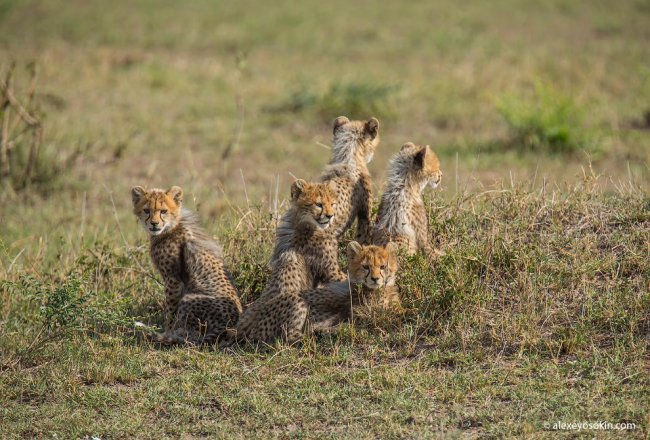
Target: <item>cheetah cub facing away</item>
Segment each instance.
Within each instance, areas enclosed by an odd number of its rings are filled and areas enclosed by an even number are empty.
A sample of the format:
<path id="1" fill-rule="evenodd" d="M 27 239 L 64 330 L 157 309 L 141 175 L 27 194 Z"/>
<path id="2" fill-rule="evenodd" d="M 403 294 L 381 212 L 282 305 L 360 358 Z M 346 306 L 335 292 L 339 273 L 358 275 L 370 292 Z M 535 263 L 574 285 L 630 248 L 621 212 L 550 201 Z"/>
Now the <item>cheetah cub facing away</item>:
<path id="1" fill-rule="evenodd" d="M 397 245 L 389 242 L 385 247 L 370 245 L 361 245 L 354 241 L 348 244 L 347 251 L 349 280 L 334 282 L 322 287 L 301 292 L 301 296 L 309 306 L 308 323 L 309 328 L 314 331 L 327 330 L 351 318 L 353 309 L 358 306 L 379 299 L 377 293 L 381 293 L 384 308 L 395 300 L 396 293 L 395 280 L 398 268 L 397 257 Z"/>
<path id="2" fill-rule="evenodd" d="M 433 249 L 429 243 L 429 231 L 427 214 L 422 197 L 422 193 L 428 184 L 433 188 L 437 187 L 441 181 L 442 175 L 438 158 L 429 146 L 418 146 L 410 142 L 403 145 L 400 151 L 392 159 L 390 164 L 388 181 L 382 197 L 373 234 L 373 243 L 383 245 L 390 241 L 396 243 L 406 251 L 409 256 L 422 249 L 429 258 L 433 258 L 442 253 Z"/>
<path id="3" fill-rule="evenodd" d="M 337 240 L 330 225 L 336 217 L 335 211 L 336 207 L 335 198 L 332 192 L 333 183 L 309 183 L 303 180 L 296 180 L 291 187 L 291 207 L 283 217 L 277 231 L 275 249 L 270 263 L 272 273 L 263 293 L 242 315 L 231 337 L 241 340 L 259 341 L 269 343 L 277 339 L 284 339 L 291 342 L 302 337 L 302 331 L 308 311 L 307 303 L 299 296 L 301 291 L 315 287 L 321 284 L 345 279 L 345 275 L 340 270 L 337 257 Z"/>
<path id="4" fill-rule="evenodd" d="M 199 227 L 195 213 L 181 208 L 183 194 L 181 188 L 174 186 L 168 190 L 156 189 L 146 190 L 139 186 L 132 188 L 132 198 L 135 214 L 150 236 L 150 254 L 154 264 L 162 276 L 165 288 L 165 332 L 158 335 L 159 341 L 165 343 L 210 343 L 214 341 L 237 322 L 242 309 L 237 292 L 224 268 L 220 246 Z"/>
<path id="5" fill-rule="evenodd" d="M 320 178 L 321 182 L 331 182 L 335 184 L 338 205 L 332 227 L 338 239 L 352 224 L 357 219 L 356 239 L 363 243 L 368 242 L 370 237 L 370 216 L 372 201 L 371 180 L 367 165 L 372 159 L 376 148 L 379 142 L 379 122 L 375 117 L 365 121 L 350 121 L 346 116 L 340 116 L 334 122 L 333 128 L 332 159 Z"/>

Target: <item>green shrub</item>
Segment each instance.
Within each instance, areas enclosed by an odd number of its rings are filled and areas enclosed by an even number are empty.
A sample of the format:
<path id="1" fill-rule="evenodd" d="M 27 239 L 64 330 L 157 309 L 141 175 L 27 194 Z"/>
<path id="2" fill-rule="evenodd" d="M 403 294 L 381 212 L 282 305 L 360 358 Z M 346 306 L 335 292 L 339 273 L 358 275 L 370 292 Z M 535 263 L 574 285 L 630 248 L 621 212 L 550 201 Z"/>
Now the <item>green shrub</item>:
<path id="1" fill-rule="evenodd" d="M 305 85 L 292 92 L 284 102 L 271 109 L 293 113 L 312 112 L 318 119 L 329 122 L 338 115 L 347 115 L 351 117 L 360 119 L 375 116 L 385 119 L 396 117 L 393 103 L 396 93 L 400 87 L 396 85 L 377 84 L 356 81 L 358 82 L 334 82 L 322 93 L 315 92 Z"/>
<path id="2" fill-rule="evenodd" d="M 339 115 L 349 115 L 353 118 L 366 118 L 374 115 L 385 118 L 391 118 L 395 116 L 394 112 L 391 107 L 391 101 L 399 87 L 394 85 L 378 85 L 361 82 L 342 83 L 338 82 L 330 85 L 329 89 L 320 97 L 316 103 L 316 109 L 322 120 L 329 121 Z"/>
<path id="3" fill-rule="evenodd" d="M 504 119 L 508 126 L 510 131 L 507 143 L 509 147 L 524 151 L 546 151 L 556 153 L 573 153 L 585 149 L 594 149 L 584 126 L 584 110 L 580 108 L 571 96 L 563 94 L 550 86 L 538 82 L 535 86 L 534 95 L 530 98 L 526 98 L 511 96 L 504 97 L 497 102 L 497 110 Z"/>

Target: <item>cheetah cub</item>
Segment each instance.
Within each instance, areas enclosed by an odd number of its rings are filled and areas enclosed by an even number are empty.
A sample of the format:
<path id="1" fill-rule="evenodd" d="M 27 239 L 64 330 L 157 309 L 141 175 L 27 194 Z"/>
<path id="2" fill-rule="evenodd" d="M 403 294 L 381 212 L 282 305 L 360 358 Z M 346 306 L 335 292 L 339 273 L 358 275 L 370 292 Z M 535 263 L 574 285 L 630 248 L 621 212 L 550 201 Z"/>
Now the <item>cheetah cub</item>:
<path id="1" fill-rule="evenodd" d="M 349 280 L 335 282 L 319 288 L 305 291 L 300 294 L 309 306 L 308 323 L 309 328 L 314 331 L 327 330 L 351 318 L 353 309 L 360 305 L 380 299 L 385 307 L 393 305 L 398 298 L 395 284 L 395 280 L 398 268 L 397 257 L 397 247 L 395 243 L 389 243 L 385 246 L 363 245 L 353 241 L 348 244 L 347 251 Z M 376 298 L 380 292 L 382 298 Z"/>
<path id="2" fill-rule="evenodd" d="M 333 183 L 309 183 L 300 179 L 294 182 L 291 189 L 291 207 L 283 217 L 276 233 L 276 245 L 270 264 L 272 271 L 270 278 L 260 298 L 250 305 L 242 315 L 236 327 L 234 337 L 238 340 L 250 340 L 270 343 L 277 339 L 284 339 L 290 342 L 300 338 L 308 310 L 307 305 L 299 296 L 300 292 L 323 283 L 345 279 L 345 275 L 338 267 L 337 240 L 330 225 L 336 217 L 336 204 L 332 189 Z"/>
<path id="3" fill-rule="evenodd" d="M 334 122 L 333 128 L 332 157 L 330 162 L 319 179 L 323 182 L 333 182 L 335 186 L 338 205 L 336 211 L 336 216 L 331 226 L 338 239 L 351 225 L 357 219 L 356 239 L 363 243 L 369 242 L 370 234 L 370 215 L 372 203 L 371 180 L 367 165 L 372 159 L 376 148 L 379 142 L 379 122 L 375 117 L 365 121 L 350 121 L 346 116 L 340 116 Z"/>
<path id="4" fill-rule="evenodd" d="M 422 249 L 429 258 L 434 258 L 442 252 L 433 249 L 429 243 L 427 214 L 421 194 L 428 185 L 434 188 L 440 184 L 442 175 L 438 158 L 429 146 L 418 146 L 410 142 L 403 145 L 400 151 L 392 158 L 389 168 L 389 177 L 381 201 L 373 233 L 373 243 L 382 245 L 390 241 L 395 242 L 406 251 L 409 256 Z"/>
<path id="5" fill-rule="evenodd" d="M 147 190 L 137 185 L 132 190 L 132 198 L 135 214 L 150 236 L 150 254 L 154 264 L 162 276 L 165 288 L 165 332 L 158 335 L 159 341 L 165 343 L 212 343 L 228 328 L 235 325 L 242 310 L 238 294 L 225 270 L 220 246 L 199 227 L 195 214 L 181 207 L 183 193 L 180 187 L 174 186 L 168 190 L 156 189 Z"/>

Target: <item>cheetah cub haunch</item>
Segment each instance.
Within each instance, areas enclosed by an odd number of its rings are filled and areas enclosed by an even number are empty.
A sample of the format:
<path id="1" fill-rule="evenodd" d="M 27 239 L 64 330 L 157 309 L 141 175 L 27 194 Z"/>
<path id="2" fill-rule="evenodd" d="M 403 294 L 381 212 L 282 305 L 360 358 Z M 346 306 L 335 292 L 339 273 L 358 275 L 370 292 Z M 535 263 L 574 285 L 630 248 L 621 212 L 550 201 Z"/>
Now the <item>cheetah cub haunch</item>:
<path id="1" fill-rule="evenodd" d="M 357 220 L 356 239 L 363 243 L 369 241 L 370 227 L 370 216 L 372 201 L 371 180 L 367 165 L 372 159 L 376 148 L 379 143 L 379 122 L 375 117 L 365 121 L 352 121 L 344 116 L 340 116 L 334 122 L 333 128 L 332 159 L 320 178 L 321 182 L 332 182 L 335 186 L 336 195 L 338 204 L 332 226 L 337 239 Z"/>
<path id="2" fill-rule="evenodd" d="M 373 243 L 381 245 L 391 242 L 395 242 L 406 251 L 408 255 L 414 254 L 419 250 L 424 251 L 428 257 L 434 258 L 442 252 L 433 249 L 429 243 L 429 230 L 427 214 L 422 197 L 422 193 L 427 186 L 435 188 L 440 184 L 442 176 L 439 159 L 429 146 L 419 146 L 410 142 L 403 145 L 401 149 L 391 160 L 387 185 L 383 193 L 372 237 Z"/>
<path id="3" fill-rule="evenodd" d="M 309 308 L 308 320 L 309 328 L 314 331 L 331 329 L 340 323 L 350 319 L 354 308 L 360 305 L 379 300 L 383 303 L 384 307 L 391 306 L 398 300 L 395 281 L 398 268 L 397 257 L 397 249 L 395 243 L 389 243 L 385 246 L 362 245 L 354 241 L 348 244 L 347 251 L 349 280 L 331 283 L 322 287 L 301 292 L 301 297 L 307 304 Z"/>
<path id="4" fill-rule="evenodd" d="M 156 189 L 146 190 L 138 185 L 132 189 L 132 198 L 134 213 L 150 236 L 150 255 L 155 266 L 163 278 L 165 289 L 165 332 L 159 336 L 160 342 L 171 343 L 212 343 L 229 328 L 235 325 L 242 310 L 237 292 L 224 268 L 220 246 L 202 230 L 198 224 L 196 215 L 188 210 L 181 208 L 183 194 L 181 188 L 174 186 L 168 190 Z"/>
<path id="5" fill-rule="evenodd" d="M 337 241 L 330 224 L 336 217 L 335 211 L 336 205 L 331 183 L 309 183 L 300 179 L 294 182 L 291 189 L 291 207 L 283 217 L 277 230 L 276 245 L 270 264 L 272 271 L 270 278 L 262 294 L 242 315 L 236 327 L 234 338 L 240 341 L 255 341 L 269 343 L 281 339 L 291 342 L 301 338 L 308 310 L 307 305 L 299 295 L 301 291 L 315 287 L 320 284 L 346 279 L 338 264 Z"/>

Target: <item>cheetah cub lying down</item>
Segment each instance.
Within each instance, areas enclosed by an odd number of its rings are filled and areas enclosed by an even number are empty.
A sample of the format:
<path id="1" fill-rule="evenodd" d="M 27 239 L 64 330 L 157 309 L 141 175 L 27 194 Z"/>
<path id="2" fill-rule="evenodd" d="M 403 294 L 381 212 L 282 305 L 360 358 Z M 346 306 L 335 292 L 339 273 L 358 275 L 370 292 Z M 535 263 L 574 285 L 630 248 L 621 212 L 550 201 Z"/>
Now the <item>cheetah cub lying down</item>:
<path id="1" fill-rule="evenodd" d="M 350 228 L 355 219 L 357 219 L 356 239 L 362 243 L 368 243 L 370 236 L 370 218 L 372 201 L 371 180 L 367 165 L 372 159 L 376 148 L 379 142 L 379 122 L 375 117 L 365 121 L 352 121 L 343 115 L 334 120 L 332 150 L 332 159 L 320 178 L 321 182 L 330 182 L 334 183 L 338 203 L 335 217 L 332 223 L 332 227 L 337 238 Z"/>
<path id="2" fill-rule="evenodd" d="M 330 225 L 335 217 L 336 205 L 331 183 L 309 183 L 302 180 L 296 180 L 291 187 L 291 207 L 283 217 L 277 231 L 275 248 L 271 261 L 272 274 L 260 298 L 246 309 L 231 336 L 238 340 L 249 340 L 269 343 L 277 339 L 295 340 L 300 338 L 308 310 L 307 305 L 299 296 L 301 291 L 315 287 L 321 284 L 345 279 L 345 275 L 339 268 L 337 256 L 337 240 Z"/>
<path id="3" fill-rule="evenodd" d="M 435 188 L 440 184 L 442 176 L 439 159 L 429 146 L 418 146 L 410 142 L 403 145 L 401 149 L 392 159 L 390 164 L 388 181 L 382 197 L 372 237 L 373 243 L 383 245 L 390 241 L 396 243 L 410 255 L 414 254 L 419 250 L 424 251 L 427 256 L 435 259 L 441 252 L 433 249 L 429 242 L 429 230 L 427 213 L 423 202 L 422 193 L 427 186 Z"/>
<path id="4" fill-rule="evenodd" d="M 154 264 L 162 276 L 165 287 L 165 332 L 158 335 L 159 341 L 165 343 L 211 343 L 237 322 L 242 309 L 237 292 L 224 268 L 220 246 L 198 226 L 196 215 L 190 211 L 181 208 L 183 194 L 181 188 L 174 186 L 168 190 L 156 189 L 146 190 L 139 186 L 132 188 L 132 198 L 135 214 L 150 236 L 150 254 Z"/>
<path id="5" fill-rule="evenodd" d="M 301 297 L 309 306 L 308 323 L 308 328 L 313 331 L 327 330 L 351 318 L 354 307 L 377 300 L 381 300 L 385 306 L 394 300 L 395 292 L 395 280 L 398 268 L 396 247 L 395 243 L 389 243 L 384 247 L 369 245 L 361 245 L 354 241 L 348 244 L 347 251 L 349 280 L 334 282 L 322 287 L 301 292 Z M 383 298 L 377 298 L 379 292 Z"/>

